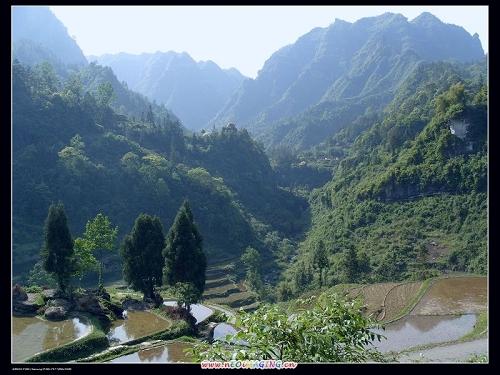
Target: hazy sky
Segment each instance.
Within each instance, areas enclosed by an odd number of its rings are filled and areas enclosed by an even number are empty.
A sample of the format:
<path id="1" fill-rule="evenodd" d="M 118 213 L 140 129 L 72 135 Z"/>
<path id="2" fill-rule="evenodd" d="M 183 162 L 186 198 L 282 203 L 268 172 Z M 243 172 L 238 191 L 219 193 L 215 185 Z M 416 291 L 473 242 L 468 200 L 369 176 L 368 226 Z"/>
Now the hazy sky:
<path id="1" fill-rule="evenodd" d="M 316 27 L 326 27 L 333 23 L 336 18 L 353 23 L 361 18 L 381 15 L 386 12 L 400 13 L 411 21 L 423 12 L 431 12 L 443 22 L 460 26 L 472 35 L 478 33 L 484 51 L 488 53 L 488 6 L 321 6 L 141 6 L 133 6 L 49 6 L 53 13 L 67 27 L 69 36 L 73 36 L 85 55 L 115 54 L 121 52 L 135 54 L 173 51 L 178 53 L 186 52 L 196 61 L 204 61 L 211 60 L 224 69 L 235 67 L 245 76 L 255 78 L 267 59 L 276 51 L 286 45 L 295 43 L 298 38 Z"/>

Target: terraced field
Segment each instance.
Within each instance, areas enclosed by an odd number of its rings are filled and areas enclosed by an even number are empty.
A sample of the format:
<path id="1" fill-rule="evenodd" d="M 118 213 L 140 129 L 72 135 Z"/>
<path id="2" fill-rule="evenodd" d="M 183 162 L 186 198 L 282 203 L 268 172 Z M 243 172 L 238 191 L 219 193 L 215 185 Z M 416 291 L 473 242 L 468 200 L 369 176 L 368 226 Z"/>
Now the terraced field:
<path id="1" fill-rule="evenodd" d="M 370 316 L 381 322 L 390 322 L 408 314 L 417 315 L 440 315 L 474 313 L 479 313 L 487 309 L 487 277 L 474 277 L 458 275 L 443 275 L 443 277 L 427 283 L 421 281 L 401 283 L 381 283 L 355 287 L 347 291 L 350 298 L 361 297 L 364 308 L 365 315 Z M 249 291 L 241 280 L 237 280 L 237 274 L 234 263 L 226 263 L 209 267 L 207 271 L 207 278 L 204 296 L 206 302 L 227 307 L 234 310 L 253 310 L 259 306 L 256 293 Z"/>
<path id="2" fill-rule="evenodd" d="M 260 305 L 256 300 L 256 293 L 248 290 L 242 281 L 237 281 L 236 271 L 233 263 L 227 263 L 213 266 L 207 268 L 205 290 L 203 296 L 205 300 L 211 303 L 224 306 L 237 310 L 251 310 L 256 308 Z"/>
<path id="3" fill-rule="evenodd" d="M 349 293 L 349 297 L 356 297 L 361 296 L 366 309 L 365 314 L 374 318 L 380 321 L 390 321 L 398 317 L 404 309 L 408 307 L 418 294 L 424 283 L 420 281 L 421 282 L 401 283 L 385 283 L 373 284 L 353 289 Z"/>

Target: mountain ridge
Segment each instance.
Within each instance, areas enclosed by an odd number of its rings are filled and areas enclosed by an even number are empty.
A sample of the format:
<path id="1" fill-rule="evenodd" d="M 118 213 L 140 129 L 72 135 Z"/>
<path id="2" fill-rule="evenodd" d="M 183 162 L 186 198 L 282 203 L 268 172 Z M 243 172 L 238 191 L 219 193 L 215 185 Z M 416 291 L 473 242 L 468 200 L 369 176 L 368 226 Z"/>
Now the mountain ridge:
<path id="1" fill-rule="evenodd" d="M 236 120 L 209 131 L 190 132 L 169 109 L 128 88 L 127 82 L 119 82 L 111 67 L 92 62 L 78 69 L 51 59 L 34 65 L 13 58 L 12 101 L 13 275 L 25 281 L 37 258 L 49 203 L 63 200 L 75 236 L 96 213 L 102 213 L 120 228 L 120 239 L 132 226 L 134 218 L 143 211 L 160 216 L 167 228 L 184 197 L 189 196 L 211 261 L 235 260 L 238 273 L 243 279 L 245 271 L 239 257 L 251 247 L 262 257 L 261 277 L 271 290 L 254 285 L 262 298 L 284 300 L 312 288 L 354 281 L 412 280 L 426 278 L 446 269 L 487 274 L 488 97 L 486 56 L 465 64 L 455 58 L 432 62 L 422 60 L 409 40 L 403 41 L 394 33 L 358 31 L 381 24 L 396 30 L 409 27 L 401 17 L 388 14 L 353 26 L 339 21 L 337 28 L 351 30 L 361 45 L 347 51 L 346 41 L 324 36 L 337 30 L 316 28 L 299 43 L 283 47 L 256 80 L 245 79 L 231 101 L 240 117 L 256 117 L 263 131 L 259 140 Z M 306 107 L 298 115 L 267 124 L 270 114 L 279 118 L 281 108 L 307 101 L 307 90 L 321 94 L 332 61 L 339 65 L 337 84 L 325 100 Z M 171 64 L 190 71 L 215 68 L 211 63 L 196 64 L 188 55 L 171 54 Z M 437 261 L 426 254 L 433 242 L 448 250 Z M 453 133 L 450 124 L 468 124 L 464 139 Z M 106 259 L 110 271 L 120 274 L 118 256 Z M 148 65 L 147 74 L 157 68 L 164 73 L 164 63 Z M 434 17 L 425 16 L 420 22 L 435 23 Z M 252 101 L 241 107 L 241 98 Z M 161 61 L 166 56 L 160 52 L 156 57 Z M 55 69 L 66 69 L 59 77 Z M 336 45 L 338 54 L 328 52 Z M 260 87 L 269 90 L 260 96 Z"/>
<path id="2" fill-rule="evenodd" d="M 472 37 L 461 27 L 445 24 L 431 14 L 424 13 L 410 23 L 402 14 L 386 13 L 380 16 L 363 18 L 353 23 L 337 20 L 326 28 L 316 28 L 301 37 L 292 45 L 286 46 L 276 52 L 266 61 L 257 78 L 242 85 L 226 105 L 208 125 L 217 127 L 231 121 L 247 129 L 256 138 L 265 137 L 266 130 L 275 126 L 281 121 L 294 117 L 323 102 L 335 102 L 352 98 L 362 99 L 370 95 L 382 93 L 386 90 L 396 90 L 401 83 L 420 62 L 453 59 L 463 62 L 478 60 L 485 56 L 477 35 Z M 440 44 L 451 45 L 447 50 L 439 49 Z M 267 98 L 255 103 L 255 95 Z M 352 120 L 365 111 L 366 107 L 349 119 Z M 289 61 L 299 64 L 291 70 Z M 439 34 L 439 43 L 432 40 Z M 276 87 L 282 87 L 277 94 Z M 280 72 L 279 76 L 275 75 L 276 70 Z M 335 105 L 343 106 L 341 101 Z"/>

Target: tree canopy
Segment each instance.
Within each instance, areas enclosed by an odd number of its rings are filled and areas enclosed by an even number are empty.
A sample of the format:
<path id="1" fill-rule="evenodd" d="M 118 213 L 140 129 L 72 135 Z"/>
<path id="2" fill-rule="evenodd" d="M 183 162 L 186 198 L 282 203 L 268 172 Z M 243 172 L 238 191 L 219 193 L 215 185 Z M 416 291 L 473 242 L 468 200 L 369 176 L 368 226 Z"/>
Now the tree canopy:
<path id="1" fill-rule="evenodd" d="M 56 279 L 59 288 L 63 293 L 70 292 L 71 278 L 73 267 L 74 243 L 68 225 L 68 221 L 63 202 L 56 204 L 51 204 L 45 223 L 44 234 L 44 242 L 40 252 L 40 256 L 42 260 L 43 268 L 52 276 Z"/>
<path id="2" fill-rule="evenodd" d="M 207 265 L 207 260 L 203 248 L 203 238 L 194 219 L 189 200 L 186 198 L 181 206 L 167 235 L 167 242 L 163 252 L 165 259 L 165 263 L 163 275 L 164 283 L 174 287 L 178 283 L 192 283 L 198 291 L 200 299 L 205 287 L 205 277 Z"/>
<path id="3" fill-rule="evenodd" d="M 375 321 L 362 315 L 359 300 L 352 300 L 333 294 L 324 294 L 317 297 L 313 296 L 306 299 L 298 299 L 295 305 L 264 305 L 254 312 L 241 312 L 236 324 L 238 331 L 235 335 L 227 335 L 222 339 L 217 339 L 211 344 L 203 343 L 195 345 L 190 351 L 197 361 L 219 361 L 242 360 L 276 360 L 305 363 L 331 362 L 360 363 L 370 361 L 379 362 L 383 360 L 381 354 L 373 344 L 375 340 L 381 341 L 385 336 L 372 331 L 376 328 L 384 328 Z"/>
<path id="4" fill-rule="evenodd" d="M 123 276 L 126 283 L 136 290 L 140 291 L 144 294 L 144 298 L 150 298 L 155 299 L 155 286 L 162 286 L 162 271 L 164 263 L 164 259 L 162 255 L 162 250 L 165 245 L 165 237 L 163 231 L 163 225 L 158 217 L 152 217 L 147 214 L 140 214 L 136 220 L 130 235 L 125 235 L 123 242 L 120 248 L 120 254 L 123 260 Z"/>
<path id="5" fill-rule="evenodd" d="M 98 250 L 99 252 L 99 289 L 103 289 L 103 270 L 104 266 L 103 257 L 103 251 L 106 250 L 110 251 L 114 249 L 119 227 L 111 228 L 111 223 L 108 217 L 100 213 L 91 221 L 88 221 L 86 225 L 86 229 L 84 233 L 84 238 L 78 242 L 81 261 L 86 260 L 86 263 L 91 263 L 93 262 L 91 257 L 83 253 L 84 249 L 90 252 Z M 88 268 L 92 268 L 92 264 L 88 264 Z"/>

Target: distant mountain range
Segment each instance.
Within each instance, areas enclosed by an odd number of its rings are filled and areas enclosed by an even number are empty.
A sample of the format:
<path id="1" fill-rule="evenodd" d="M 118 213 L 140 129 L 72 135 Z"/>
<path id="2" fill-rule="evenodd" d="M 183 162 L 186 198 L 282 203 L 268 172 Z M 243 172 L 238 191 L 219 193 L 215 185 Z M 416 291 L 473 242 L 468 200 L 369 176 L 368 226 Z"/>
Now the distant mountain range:
<path id="1" fill-rule="evenodd" d="M 136 91 L 159 103 L 163 103 L 178 116 L 185 127 L 191 130 L 200 130 L 207 127 L 208 123 L 225 104 L 246 78 L 236 69 L 223 70 L 212 61 L 196 62 L 186 53 L 169 52 L 144 53 L 138 56 L 124 53 L 114 55 L 106 54 L 102 56 L 88 56 L 89 61 L 95 61 L 99 64 L 111 67 L 119 80 L 126 82 L 129 89 Z"/>
<path id="2" fill-rule="evenodd" d="M 409 22 L 402 15 L 388 13 L 350 23 L 337 20 L 327 28 L 316 28 L 271 55 L 255 79 L 246 78 L 233 69 L 223 70 L 211 62 L 195 62 L 186 54 L 172 52 L 138 55 L 117 54 L 87 59 L 65 28 L 47 7 L 14 7 L 12 57 L 12 258 L 13 282 L 25 283 L 39 256 L 49 204 L 64 201 L 72 234 L 78 237 L 96 213 L 104 213 L 119 230 L 120 240 L 130 231 L 140 213 L 158 215 L 167 230 L 184 198 L 189 197 L 211 263 L 234 259 L 238 280 L 246 278 L 241 255 L 254 248 L 261 255 L 262 282 L 273 286 L 272 297 L 282 301 L 314 289 L 345 283 L 401 282 L 427 279 L 448 270 L 487 275 L 488 111 L 488 62 L 477 35 L 471 36 L 461 27 L 444 24 L 428 12 Z M 117 253 L 105 256 L 107 277 L 122 278 L 121 258 Z M 263 288 L 263 296 L 267 301 L 269 289 Z"/>
<path id="3" fill-rule="evenodd" d="M 255 79 L 246 78 L 236 69 L 222 70 L 213 61 L 196 62 L 186 53 L 167 52 L 145 53 L 137 56 L 124 53 L 114 55 L 90 56 L 84 61 L 82 52 L 74 40 L 67 35 L 67 31 L 47 7 L 13 7 L 13 55 L 22 62 L 34 63 L 53 54 L 53 58 L 69 64 L 83 64 L 87 61 L 110 67 L 118 80 L 125 83 L 129 89 L 144 95 L 158 104 L 162 103 L 178 117 L 185 128 L 194 131 L 219 129 L 231 122 L 240 128 L 246 128 L 253 137 L 261 140 L 266 147 L 286 146 L 297 150 L 306 149 L 324 140 L 367 111 L 383 109 L 391 100 L 403 81 L 423 62 L 450 60 L 469 62 L 484 58 L 485 54 L 477 34 L 472 36 L 462 27 L 444 23 L 427 11 L 410 22 L 401 14 L 386 13 L 379 16 L 360 19 L 353 24 L 338 19 L 327 28 L 316 28 L 301 37 L 297 41 L 278 50 L 267 60 Z M 39 49 L 38 60 L 23 53 L 25 49 L 33 50 L 34 46 Z"/>

